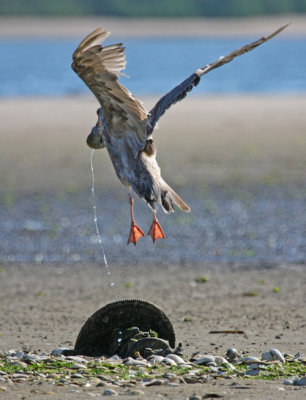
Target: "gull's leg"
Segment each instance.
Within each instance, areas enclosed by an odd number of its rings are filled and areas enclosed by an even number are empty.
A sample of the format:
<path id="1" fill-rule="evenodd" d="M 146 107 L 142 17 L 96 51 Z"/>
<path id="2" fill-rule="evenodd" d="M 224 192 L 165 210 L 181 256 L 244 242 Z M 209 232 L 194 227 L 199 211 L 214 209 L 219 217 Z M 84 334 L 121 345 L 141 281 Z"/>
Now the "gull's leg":
<path id="1" fill-rule="evenodd" d="M 127 244 L 132 243 L 130 242 L 134 243 L 135 246 L 137 242 L 143 235 L 144 237 L 144 232 L 139 228 L 135 221 L 133 211 L 133 205 L 134 201 L 130 193 L 129 195 L 130 208 L 131 216 L 131 227 L 129 236 Z"/>
<path id="2" fill-rule="evenodd" d="M 153 211 L 153 221 L 148 233 L 152 238 L 154 243 L 158 238 L 164 239 L 165 237 L 165 235 L 156 217 L 156 211 Z"/>

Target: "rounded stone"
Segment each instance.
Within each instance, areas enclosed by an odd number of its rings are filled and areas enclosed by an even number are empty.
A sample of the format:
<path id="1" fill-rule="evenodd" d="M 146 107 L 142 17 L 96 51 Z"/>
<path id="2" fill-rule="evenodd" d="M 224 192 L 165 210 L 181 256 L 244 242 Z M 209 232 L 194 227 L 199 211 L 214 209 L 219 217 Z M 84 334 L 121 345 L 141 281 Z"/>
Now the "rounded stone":
<path id="1" fill-rule="evenodd" d="M 111 389 L 105 389 L 103 392 L 103 396 L 117 396 L 118 394 L 115 390 Z"/>

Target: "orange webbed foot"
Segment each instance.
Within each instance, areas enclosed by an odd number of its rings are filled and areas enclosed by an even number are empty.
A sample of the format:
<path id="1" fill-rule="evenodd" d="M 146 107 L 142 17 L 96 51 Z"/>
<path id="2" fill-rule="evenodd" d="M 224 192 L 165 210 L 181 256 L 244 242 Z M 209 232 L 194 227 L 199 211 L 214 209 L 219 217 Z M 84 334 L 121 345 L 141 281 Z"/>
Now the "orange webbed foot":
<path id="1" fill-rule="evenodd" d="M 157 219 L 155 218 L 154 218 L 151 226 L 149 230 L 148 235 L 150 235 L 152 238 L 154 243 L 158 238 L 163 239 L 165 238 L 165 235 Z"/>
<path id="2" fill-rule="evenodd" d="M 131 228 L 127 244 L 131 243 L 135 243 L 133 244 L 136 245 L 137 241 L 142 237 L 144 236 L 144 233 L 135 222 L 132 222 L 131 224 Z"/>

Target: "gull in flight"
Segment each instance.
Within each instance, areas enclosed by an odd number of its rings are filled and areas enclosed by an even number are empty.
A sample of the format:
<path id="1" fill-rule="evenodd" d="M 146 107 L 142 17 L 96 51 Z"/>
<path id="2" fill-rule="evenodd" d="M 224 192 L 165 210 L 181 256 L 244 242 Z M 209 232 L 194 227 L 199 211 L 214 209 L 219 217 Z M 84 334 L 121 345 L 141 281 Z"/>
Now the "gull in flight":
<path id="1" fill-rule="evenodd" d="M 181 100 L 198 84 L 202 76 L 214 69 L 232 61 L 234 58 L 252 50 L 280 33 L 288 25 L 284 25 L 270 35 L 246 45 L 217 60 L 198 69 L 182 82 L 159 100 L 149 113 L 142 103 L 127 89 L 117 81 L 126 64 L 124 49 L 121 43 L 104 46 L 99 44 L 106 39 L 110 33 L 98 28 L 87 36 L 79 45 L 73 55 L 72 68 L 85 83 L 97 98 L 100 104 L 97 111 L 98 119 L 87 139 L 88 146 L 94 149 L 101 149 L 106 147 L 118 178 L 129 191 L 129 196 L 131 219 L 131 228 L 127 243 L 136 243 L 145 234 L 135 222 L 133 211 L 133 200 L 131 189 L 150 206 L 153 212 L 153 221 L 148 233 L 155 243 L 156 239 L 166 237 L 156 217 L 157 208 L 159 203 L 165 212 L 174 212 L 174 204 L 183 211 L 189 212 L 190 208 L 162 178 L 156 159 L 156 148 L 153 141 L 153 132 L 157 122 L 169 107 Z"/>

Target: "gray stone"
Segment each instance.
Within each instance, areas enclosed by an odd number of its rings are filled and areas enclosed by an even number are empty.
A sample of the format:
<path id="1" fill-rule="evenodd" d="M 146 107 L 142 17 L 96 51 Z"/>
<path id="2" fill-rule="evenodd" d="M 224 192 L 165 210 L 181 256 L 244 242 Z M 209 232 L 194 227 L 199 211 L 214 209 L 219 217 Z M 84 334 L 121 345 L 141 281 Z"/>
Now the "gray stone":
<path id="1" fill-rule="evenodd" d="M 227 348 L 226 356 L 231 360 L 233 360 L 239 357 L 239 353 L 237 349 L 233 348 L 229 348 L 228 350 Z"/>
<path id="2" fill-rule="evenodd" d="M 83 375 L 78 373 L 75 373 L 71 375 L 71 378 L 83 378 Z"/>
<path id="3" fill-rule="evenodd" d="M 306 376 L 303 377 L 297 380 L 294 380 L 294 385 L 301 386 L 306 386 Z"/>
<path id="4" fill-rule="evenodd" d="M 284 364 L 285 360 L 285 359 L 281 352 L 277 349 L 272 349 L 262 354 L 262 360 L 267 361 L 272 361 L 277 360 Z"/>
<path id="5" fill-rule="evenodd" d="M 57 348 L 53 350 L 52 349 L 51 355 L 54 356 L 58 356 L 62 355 L 64 351 L 69 350 L 68 348 L 60 347 L 62 348 Z"/>
<path id="6" fill-rule="evenodd" d="M 181 357 L 175 354 L 168 354 L 165 358 L 172 359 L 177 365 L 184 364 L 186 363 L 184 359 Z"/>
<path id="7" fill-rule="evenodd" d="M 293 380 L 291 380 L 287 379 L 283 381 L 283 384 L 286 385 L 293 385 Z"/>
<path id="8" fill-rule="evenodd" d="M 165 379 L 153 379 L 147 382 L 144 382 L 144 385 L 147 386 L 158 386 L 163 385 L 167 382 L 166 381 Z"/>
<path id="9" fill-rule="evenodd" d="M 270 352 L 273 356 L 275 361 L 276 360 L 277 360 L 281 362 L 281 363 L 285 363 L 285 359 L 282 353 L 277 349 L 271 349 Z"/>
<path id="10" fill-rule="evenodd" d="M 245 372 L 245 375 L 250 376 L 258 376 L 260 374 L 260 370 L 258 369 L 252 369 L 250 370 L 249 370 Z"/>
<path id="11" fill-rule="evenodd" d="M 86 365 L 79 363 L 75 363 L 69 368 L 74 369 L 87 369 Z"/>
<path id="12" fill-rule="evenodd" d="M 28 379 L 28 375 L 20 373 L 14 373 L 16 374 L 12 374 L 12 378 L 15 379 Z"/>
<path id="13" fill-rule="evenodd" d="M 194 362 L 194 364 L 200 365 L 204 365 L 213 362 L 215 362 L 215 356 L 211 355 L 199 355 L 196 360 L 192 361 Z"/>
<path id="14" fill-rule="evenodd" d="M 103 392 L 103 396 L 117 396 L 118 394 L 115 390 L 111 389 L 105 389 Z"/>
<path id="15" fill-rule="evenodd" d="M 167 357 L 166 356 L 162 362 L 164 364 L 171 366 L 175 366 L 178 364 L 172 359 Z"/>

